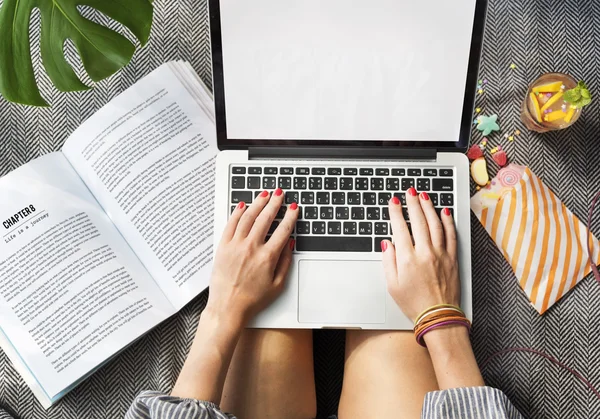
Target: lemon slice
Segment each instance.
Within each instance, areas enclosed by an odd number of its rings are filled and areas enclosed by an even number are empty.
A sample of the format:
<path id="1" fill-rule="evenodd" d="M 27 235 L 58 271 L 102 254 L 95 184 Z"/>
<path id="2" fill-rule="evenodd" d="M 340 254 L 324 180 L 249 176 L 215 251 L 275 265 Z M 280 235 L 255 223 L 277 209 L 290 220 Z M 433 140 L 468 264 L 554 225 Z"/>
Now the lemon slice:
<path id="1" fill-rule="evenodd" d="M 544 111 L 548 109 L 564 96 L 562 92 L 558 92 L 548 100 L 545 105 L 541 108 L 541 112 L 544 113 Z"/>
<path id="2" fill-rule="evenodd" d="M 534 93 L 530 93 L 530 108 L 532 108 L 535 116 L 538 123 L 542 123 L 542 116 L 540 107 L 536 96 Z"/>
<path id="3" fill-rule="evenodd" d="M 562 90 L 563 83 L 560 81 L 556 82 L 541 85 L 533 88 L 532 91 L 537 94 L 542 92 L 547 93 L 554 93 L 558 92 Z"/>
<path id="4" fill-rule="evenodd" d="M 565 118 L 567 114 L 561 110 L 558 110 L 545 115 L 544 117 L 544 121 L 549 122 L 553 122 Z"/>
<path id="5" fill-rule="evenodd" d="M 566 123 L 570 123 L 576 111 L 576 109 L 571 107 L 566 115 L 564 119 Z"/>

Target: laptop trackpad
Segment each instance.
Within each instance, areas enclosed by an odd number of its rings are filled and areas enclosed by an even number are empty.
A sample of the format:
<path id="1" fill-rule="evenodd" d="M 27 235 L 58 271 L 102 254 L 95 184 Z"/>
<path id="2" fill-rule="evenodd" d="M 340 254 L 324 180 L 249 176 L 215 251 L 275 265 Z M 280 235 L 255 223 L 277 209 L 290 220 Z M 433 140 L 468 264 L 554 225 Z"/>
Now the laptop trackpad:
<path id="1" fill-rule="evenodd" d="M 299 323 L 345 324 L 365 324 L 384 323 L 386 316 L 386 286 L 382 263 L 378 261 L 339 261 L 303 260 L 299 263 Z"/>

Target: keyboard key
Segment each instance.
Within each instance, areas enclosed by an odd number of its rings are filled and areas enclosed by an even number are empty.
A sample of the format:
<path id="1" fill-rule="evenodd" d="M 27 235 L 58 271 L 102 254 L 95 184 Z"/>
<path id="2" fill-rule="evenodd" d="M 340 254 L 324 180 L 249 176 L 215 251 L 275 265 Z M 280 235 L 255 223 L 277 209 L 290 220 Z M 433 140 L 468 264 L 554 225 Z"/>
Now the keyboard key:
<path id="1" fill-rule="evenodd" d="M 232 170 L 232 174 L 245 174 L 246 172 L 246 168 L 244 167 L 233 167 Z"/>
<path id="2" fill-rule="evenodd" d="M 375 235 L 387 235 L 388 233 L 388 223 L 386 222 L 377 222 L 376 221 L 374 231 L 375 229 Z"/>
<path id="3" fill-rule="evenodd" d="M 298 203 L 299 203 L 299 193 L 294 191 L 287 191 L 289 192 L 285 192 L 285 203 L 288 204 L 292 204 L 293 202 Z"/>
<path id="4" fill-rule="evenodd" d="M 317 204 L 322 205 L 329 205 L 330 203 L 330 193 L 328 192 L 317 192 Z"/>
<path id="5" fill-rule="evenodd" d="M 382 210 L 382 219 L 385 220 L 390 220 L 389 213 L 389 208 L 387 207 L 383 207 Z"/>
<path id="6" fill-rule="evenodd" d="M 359 174 L 362 176 L 372 176 L 373 174 L 373 169 L 369 168 L 362 168 L 359 170 Z"/>
<path id="7" fill-rule="evenodd" d="M 421 169 L 408 169 L 407 174 L 408 172 L 408 176 L 421 176 Z"/>
<path id="8" fill-rule="evenodd" d="M 308 220 L 309 219 L 318 219 L 318 208 L 313 206 L 309 206 L 304 208 L 304 218 Z"/>
<path id="9" fill-rule="evenodd" d="M 301 195 L 301 204 L 304 205 L 310 204 L 314 204 L 314 192 L 302 192 Z"/>
<path id="10" fill-rule="evenodd" d="M 325 175 L 326 173 L 326 169 L 324 168 L 312 168 L 312 175 Z"/>
<path id="11" fill-rule="evenodd" d="M 340 181 L 339 186 L 340 184 L 340 190 L 353 190 L 353 186 L 354 182 L 353 178 L 343 177 L 341 179 L 340 177 Z"/>
<path id="12" fill-rule="evenodd" d="M 358 172 L 356 168 L 344 168 L 343 170 L 343 174 L 347 176 L 355 176 L 359 173 Z"/>
<path id="13" fill-rule="evenodd" d="M 371 190 L 383 190 L 384 188 L 384 179 L 382 178 L 371 178 Z"/>
<path id="14" fill-rule="evenodd" d="M 401 184 L 402 190 L 405 191 L 409 189 L 410 188 L 415 186 L 415 182 L 413 178 L 404 178 L 403 180 L 402 178 Z"/>
<path id="15" fill-rule="evenodd" d="M 444 177 L 452 177 L 453 175 L 453 169 L 440 169 L 439 172 L 439 176 Z"/>
<path id="16" fill-rule="evenodd" d="M 251 174 L 262 174 L 262 168 L 260 167 L 249 167 L 248 169 L 248 173 Z"/>
<path id="17" fill-rule="evenodd" d="M 261 192 L 262 194 L 262 190 L 257 190 L 253 192 L 254 194 L 254 198 L 256 198 Z"/>
<path id="18" fill-rule="evenodd" d="M 417 178 L 416 187 L 417 191 L 421 192 L 424 191 L 429 191 L 430 189 L 430 179 L 426 178 L 419 178 L 418 180 Z"/>
<path id="19" fill-rule="evenodd" d="M 349 208 L 347 207 L 336 207 L 336 219 L 346 220 L 349 219 Z"/>
<path id="20" fill-rule="evenodd" d="M 240 202 L 244 202 L 248 204 L 252 202 L 253 197 L 251 196 L 253 195 L 251 191 L 232 191 L 231 196 L 231 203 L 232 203 L 236 204 Z"/>
<path id="21" fill-rule="evenodd" d="M 361 197 L 359 192 L 348 192 L 347 195 L 347 204 L 350 205 L 360 205 L 361 201 Z"/>
<path id="22" fill-rule="evenodd" d="M 375 252 L 382 252 L 381 246 L 381 242 L 385 240 L 391 241 L 391 238 L 389 237 L 376 237 L 374 240 L 374 246 Z"/>
<path id="23" fill-rule="evenodd" d="M 316 222 L 312 222 L 312 234 L 325 234 L 326 230 L 326 227 L 325 222 L 315 221 Z"/>
<path id="24" fill-rule="evenodd" d="M 372 238 L 362 237 L 325 237 L 303 236 L 298 236 L 296 243 L 296 251 L 323 251 L 346 252 L 372 252 Z"/>
<path id="25" fill-rule="evenodd" d="M 281 206 L 278 211 L 275 218 L 278 219 L 282 219 L 284 217 L 287 210 L 287 207 L 283 206 Z"/>
<path id="26" fill-rule="evenodd" d="M 324 189 L 327 190 L 337 190 L 338 183 L 338 179 L 336 178 L 328 177 L 324 179 Z"/>
<path id="27" fill-rule="evenodd" d="M 401 204 L 404 206 L 406 205 L 406 194 L 404 193 L 394 193 L 393 196 L 398 198 L 399 199 Z"/>
<path id="28" fill-rule="evenodd" d="M 308 175 L 309 173 L 309 168 L 296 168 L 296 174 L 299 175 Z"/>
<path id="29" fill-rule="evenodd" d="M 389 176 L 389 169 L 387 168 L 378 168 L 377 170 L 376 168 L 375 174 L 378 176 Z"/>
<path id="30" fill-rule="evenodd" d="M 371 235 L 372 233 L 372 223 L 370 222 L 361 222 L 360 221 L 358 230 L 360 235 Z"/>
<path id="31" fill-rule="evenodd" d="M 281 168 L 280 170 L 280 174 L 285 175 L 293 175 L 294 173 L 294 172 L 293 168 L 289 168 L 290 167 L 286 168 Z"/>
<path id="32" fill-rule="evenodd" d="M 354 220 L 363 220 L 365 217 L 365 211 L 363 207 L 353 207 L 351 210 L 351 218 Z"/>
<path id="33" fill-rule="evenodd" d="M 231 206 L 231 209 L 230 214 L 233 213 L 236 208 L 236 206 Z"/>
<path id="34" fill-rule="evenodd" d="M 292 181 L 291 177 L 280 177 L 278 180 L 278 187 L 284 190 L 288 190 L 292 188 Z"/>
<path id="35" fill-rule="evenodd" d="M 439 217 L 441 218 L 442 215 L 441 214 L 443 210 L 443 208 L 435 208 L 436 211 Z M 453 208 L 449 208 L 450 212 L 451 215 L 454 216 L 454 213 Z"/>
<path id="36" fill-rule="evenodd" d="M 322 178 L 310 177 L 309 180 L 309 189 L 312 190 L 318 190 L 322 189 Z"/>
<path id="37" fill-rule="evenodd" d="M 453 179 L 433 179 L 433 186 L 432 190 L 435 191 L 453 191 Z"/>
<path id="38" fill-rule="evenodd" d="M 437 206 L 438 204 L 438 194 L 436 193 L 428 193 L 431 200 L 434 206 Z"/>
<path id="39" fill-rule="evenodd" d="M 380 208 L 376 207 L 370 207 L 368 208 L 367 209 L 367 220 L 379 220 L 380 218 Z"/>
<path id="40" fill-rule="evenodd" d="M 263 189 L 269 190 L 271 189 L 275 189 L 276 187 L 276 178 L 274 177 L 263 177 Z"/>
<path id="41" fill-rule="evenodd" d="M 378 196 L 378 204 L 382 206 L 387 206 L 389 201 L 390 200 L 392 196 L 391 193 L 379 193 Z"/>
<path id="42" fill-rule="evenodd" d="M 355 178 L 355 190 L 368 190 L 369 188 L 369 182 L 368 178 Z"/>
<path id="43" fill-rule="evenodd" d="M 437 176 L 437 169 L 424 169 L 424 176 L 433 177 Z"/>
<path id="44" fill-rule="evenodd" d="M 328 234 L 333 235 L 337 235 L 341 234 L 341 223 L 339 222 L 328 222 L 327 225 L 327 230 Z"/>
<path id="45" fill-rule="evenodd" d="M 250 189 L 260 189 L 261 185 L 261 178 L 257 176 L 249 176 L 247 179 L 247 188 Z"/>
<path id="46" fill-rule="evenodd" d="M 278 221 L 274 221 L 271 225 L 269 229 L 267 234 L 273 234 L 278 226 L 279 226 L 280 222 Z"/>
<path id="47" fill-rule="evenodd" d="M 310 234 L 310 222 L 304 221 L 298 221 L 296 224 L 296 234 Z"/>
<path id="48" fill-rule="evenodd" d="M 305 177 L 294 177 L 294 189 L 298 189 L 302 190 L 307 188 L 307 178 Z"/>
<path id="49" fill-rule="evenodd" d="M 386 188 L 387 190 L 396 191 L 400 189 L 399 183 L 399 179 L 395 178 L 388 178 L 386 181 Z"/>
<path id="50" fill-rule="evenodd" d="M 278 168 L 276 167 L 265 167 L 264 170 L 264 174 L 270 174 L 268 175 L 277 174 L 278 172 Z"/>
<path id="51" fill-rule="evenodd" d="M 368 205 L 376 205 L 377 201 L 376 200 L 376 194 L 374 193 L 363 193 L 363 205 L 367 206 Z"/>
<path id="52" fill-rule="evenodd" d="M 405 169 L 392 169 L 392 176 L 405 176 L 406 174 L 406 173 Z"/>
<path id="53" fill-rule="evenodd" d="M 406 221 L 410 221 L 409 213 L 407 208 L 405 207 L 403 207 L 402 210 L 403 216 Z"/>
<path id="54" fill-rule="evenodd" d="M 234 189 L 245 189 L 245 177 L 234 176 L 233 178 L 232 176 L 231 188 Z"/>
<path id="55" fill-rule="evenodd" d="M 342 173 L 342 172 L 341 168 L 328 168 L 327 173 L 329 175 L 341 175 Z"/>
<path id="56" fill-rule="evenodd" d="M 334 211 L 333 207 L 321 207 L 320 212 L 320 219 L 333 219 L 334 217 Z"/>
<path id="57" fill-rule="evenodd" d="M 345 199 L 346 197 L 344 192 L 333 192 L 331 195 L 333 205 L 344 205 L 346 204 Z"/>
<path id="58" fill-rule="evenodd" d="M 343 234 L 348 235 L 355 235 L 357 231 L 357 227 L 356 222 L 344 222 L 343 225 Z"/>
<path id="59" fill-rule="evenodd" d="M 440 197 L 440 205 L 443 207 L 449 207 L 454 205 L 453 195 L 451 194 L 441 194 Z"/>

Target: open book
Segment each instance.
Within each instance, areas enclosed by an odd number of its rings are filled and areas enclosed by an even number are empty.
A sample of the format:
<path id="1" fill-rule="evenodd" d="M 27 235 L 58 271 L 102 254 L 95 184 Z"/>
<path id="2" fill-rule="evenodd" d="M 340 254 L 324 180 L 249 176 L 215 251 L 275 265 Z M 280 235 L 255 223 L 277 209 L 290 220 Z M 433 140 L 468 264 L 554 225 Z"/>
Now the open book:
<path id="1" fill-rule="evenodd" d="M 217 151 L 212 96 L 188 63 L 174 62 L 162 66 L 105 106 L 73 133 L 60 152 L 46 155 L 31 162 L 0 179 L 0 345 L 46 409 L 112 356 L 179 310 L 208 286 L 212 257 L 214 163 Z"/>

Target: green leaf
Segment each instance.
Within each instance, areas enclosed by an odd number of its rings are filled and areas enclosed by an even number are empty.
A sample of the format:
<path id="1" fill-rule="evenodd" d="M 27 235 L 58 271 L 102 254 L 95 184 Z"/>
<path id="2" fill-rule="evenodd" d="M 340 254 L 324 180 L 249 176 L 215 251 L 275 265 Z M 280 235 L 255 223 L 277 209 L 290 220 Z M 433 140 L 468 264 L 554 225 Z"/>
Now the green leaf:
<path id="1" fill-rule="evenodd" d="M 583 107 L 588 105 L 591 104 L 592 100 L 590 96 L 590 98 L 585 98 L 584 96 L 580 102 L 580 106 Z"/>
<path id="2" fill-rule="evenodd" d="M 566 102 L 574 104 L 574 103 L 578 102 L 581 98 L 582 97 L 580 88 L 576 86 L 576 88 L 569 90 L 564 93 L 564 99 Z"/>
<path id="3" fill-rule="evenodd" d="M 582 89 L 581 92 L 581 96 L 586 99 L 591 99 L 591 93 L 586 89 Z"/>
<path id="4" fill-rule="evenodd" d="M 88 6 L 94 8 L 128 28 L 143 46 L 147 43 L 150 34 L 153 12 L 151 0 L 4 0 L 0 13 L 0 94 L 10 101 L 28 105 L 47 106 L 47 103 L 41 95 L 35 79 L 30 48 L 29 30 L 30 18 L 33 9 L 38 8 L 41 15 L 41 55 L 45 70 L 57 89 L 64 92 L 85 90 L 90 88 L 80 81 L 72 68 L 65 59 L 63 50 L 66 40 L 70 39 L 76 47 L 86 71 L 93 81 L 98 82 L 114 74 L 128 64 L 135 51 L 135 46 L 121 34 L 84 18 L 78 11 L 77 6 Z"/>

